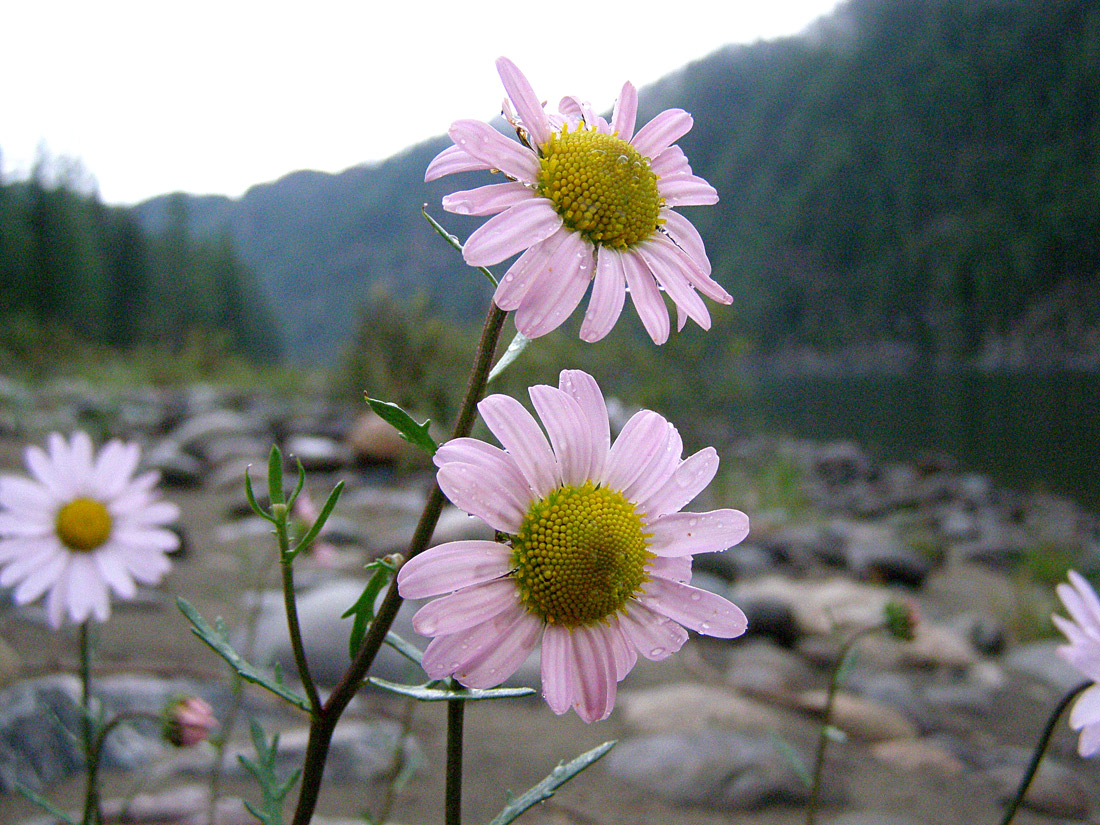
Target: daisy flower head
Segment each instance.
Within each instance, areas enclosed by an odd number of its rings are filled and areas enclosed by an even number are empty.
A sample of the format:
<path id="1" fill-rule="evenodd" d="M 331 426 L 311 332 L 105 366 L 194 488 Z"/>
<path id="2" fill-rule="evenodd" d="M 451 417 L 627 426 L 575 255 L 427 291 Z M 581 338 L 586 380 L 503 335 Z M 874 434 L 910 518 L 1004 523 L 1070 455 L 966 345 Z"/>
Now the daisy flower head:
<path id="1" fill-rule="evenodd" d="M 709 484 L 718 467 L 717 453 L 710 447 L 682 460 L 682 443 L 676 428 L 656 412 L 640 411 L 630 419 L 612 445 L 606 405 L 594 378 L 580 371 L 562 371 L 558 387 L 534 386 L 529 394 L 546 432 L 517 400 L 498 394 L 482 400 L 478 411 L 504 449 L 473 438 L 457 438 L 441 446 L 435 457 L 441 489 L 458 507 L 486 522 L 504 538 L 500 542 L 471 540 L 443 543 L 407 561 L 397 575 L 403 598 L 434 598 L 413 615 L 414 630 L 432 638 L 423 656 L 424 670 L 434 679 L 452 676 L 469 688 L 488 688 L 506 681 L 540 643 L 543 696 L 556 714 L 573 707 L 586 723 L 606 718 L 614 707 L 617 685 L 635 665 L 638 655 L 657 661 L 677 651 L 689 637 L 684 627 L 719 638 L 734 638 L 746 630 L 745 613 L 724 598 L 690 586 L 692 554 L 728 549 L 748 534 L 748 517 L 732 508 L 701 513 L 679 511 Z"/>
<path id="2" fill-rule="evenodd" d="M 1056 652 L 1093 683 L 1075 701 L 1070 714 L 1070 727 L 1081 732 L 1077 748 L 1081 756 L 1093 756 L 1100 752 L 1100 599 L 1085 578 L 1075 571 L 1068 571 L 1069 583 L 1058 584 L 1056 591 L 1070 616 L 1070 619 L 1054 614 L 1052 619 L 1060 631 L 1067 637 L 1068 643 L 1059 647 Z"/>
<path id="3" fill-rule="evenodd" d="M 668 340 L 670 321 L 662 290 L 674 301 L 681 330 L 688 318 L 708 330 L 711 319 L 701 295 L 727 305 L 733 298 L 711 277 L 711 266 L 698 230 L 674 207 L 717 203 L 716 190 L 694 174 L 683 151 L 674 143 L 693 126 L 691 115 L 680 109 L 667 109 L 635 133 L 638 93 L 629 82 L 623 86 L 610 122 L 592 112 L 591 106 L 571 97 L 562 99 L 558 114 L 547 113 L 525 76 L 511 61 L 501 57 L 496 64 L 507 94 L 504 110 L 520 141 L 509 140 L 486 123 L 470 120 L 455 121 L 448 133 L 454 143 L 431 162 L 424 177 L 428 182 L 459 171 L 490 170 L 501 172 L 510 180 L 450 194 L 443 199 L 444 209 L 461 215 L 493 216 L 470 236 L 462 251 L 468 265 L 489 267 L 522 252 L 500 281 L 493 299 L 500 310 L 514 311 L 517 328 L 530 339 L 557 329 L 580 303 L 591 281 L 592 291 L 579 336 L 590 343 L 606 336 L 619 317 L 628 291 L 644 327 L 657 345 Z"/>
<path id="4" fill-rule="evenodd" d="M 69 441 L 55 432 L 48 437 L 46 450 L 31 445 L 24 453 L 31 479 L 10 475 L 0 476 L 0 586 L 14 588 L 13 597 L 16 604 L 27 604 L 44 595 L 48 623 L 59 629 L 66 614 L 74 624 L 93 618 L 102 622 L 109 618 L 109 590 L 125 600 L 134 597 L 137 584 L 157 584 L 170 567 L 166 554 L 178 548 L 179 536 L 164 527 L 179 518 L 177 506 L 159 500 L 153 489 L 160 476 L 154 471 L 134 476 L 141 455 L 138 446 L 115 440 L 107 443 L 96 455 L 89 435 L 76 431 Z"/>

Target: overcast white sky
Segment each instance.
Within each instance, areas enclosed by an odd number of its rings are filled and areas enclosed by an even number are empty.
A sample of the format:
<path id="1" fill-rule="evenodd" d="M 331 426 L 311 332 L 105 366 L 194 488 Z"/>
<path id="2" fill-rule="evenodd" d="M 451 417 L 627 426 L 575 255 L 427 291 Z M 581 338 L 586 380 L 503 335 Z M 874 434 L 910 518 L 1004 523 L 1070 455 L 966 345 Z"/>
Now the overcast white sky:
<path id="1" fill-rule="evenodd" d="M 555 104 L 566 93 L 590 100 L 600 109 L 609 108 L 626 78 L 640 87 L 728 43 L 744 43 L 796 33 L 837 5 L 837 0 L 588 0 L 440 2 L 436 0 L 301 0 L 293 5 L 275 0 L 191 0 L 175 3 L 153 0 L 26 0 L 8 4 L 0 17 L 0 143 L 5 178 L 27 174 L 40 141 L 52 154 L 78 158 L 95 179 L 106 203 L 131 203 L 169 191 L 238 195 L 250 186 L 302 168 L 334 171 L 389 156 L 411 144 L 444 132 L 452 120 L 466 117 L 488 119 L 498 112 L 503 92 L 492 61 L 507 54 L 525 71 L 539 95 Z"/>

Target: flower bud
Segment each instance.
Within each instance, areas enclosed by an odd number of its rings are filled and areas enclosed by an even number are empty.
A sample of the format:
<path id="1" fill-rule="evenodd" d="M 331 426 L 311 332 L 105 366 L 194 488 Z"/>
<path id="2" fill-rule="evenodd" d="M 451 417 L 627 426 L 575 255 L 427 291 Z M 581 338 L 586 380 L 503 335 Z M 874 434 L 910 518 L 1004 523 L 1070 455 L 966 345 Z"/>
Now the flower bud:
<path id="1" fill-rule="evenodd" d="M 166 708 L 163 732 L 165 739 L 177 747 L 188 747 L 206 740 L 217 725 L 213 710 L 209 704 L 197 696 L 189 696 L 174 701 Z"/>
<path id="2" fill-rule="evenodd" d="M 887 630 L 896 638 L 903 641 L 914 641 L 916 627 L 919 621 L 919 615 L 915 605 L 910 601 L 902 599 L 892 599 L 884 606 L 884 617 Z"/>

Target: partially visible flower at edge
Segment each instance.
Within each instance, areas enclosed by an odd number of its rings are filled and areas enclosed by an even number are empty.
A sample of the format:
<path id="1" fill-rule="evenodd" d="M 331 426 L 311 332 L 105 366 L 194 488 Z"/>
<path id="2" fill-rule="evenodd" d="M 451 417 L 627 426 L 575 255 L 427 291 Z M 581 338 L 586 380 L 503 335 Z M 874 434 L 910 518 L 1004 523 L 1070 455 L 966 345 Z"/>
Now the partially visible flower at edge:
<path id="1" fill-rule="evenodd" d="M 206 740 L 218 724 L 212 708 L 206 701 L 197 696 L 191 695 L 174 701 L 165 709 L 163 735 L 168 742 L 177 747 L 189 747 Z"/>
<path id="2" fill-rule="evenodd" d="M 540 642 L 543 694 L 552 711 L 561 715 L 572 706 L 587 723 L 606 718 L 613 708 L 618 684 L 636 664 L 638 654 L 656 662 L 678 651 L 688 637 L 685 627 L 719 638 L 734 638 L 746 630 L 745 613 L 722 597 L 690 586 L 692 554 L 724 550 L 742 540 L 749 530 L 748 517 L 738 511 L 678 512 L 707 486 L 717 471 L 718 456 L 710 447 L 682 460 L 682 443 L 676 428 L 656 412 L 640 411 L 630 419 L 612 445 L 606 405 L 594 378 L 581 371 L 562 371 L 558 387 L 532 386 L 530 396 L 547 434 L 518 401 L 502 394 L 489 396 L 478 405 L 483 419 L 505 449 L 468 437 L 442 444 L 435 456 L 439 484 L 451 501 L 508 537 L 508 543 L 471 540 L 443 543 L 407 561 L 397 575 L 403 598 L 440 597 L 422 607 L 412 619 L 417 633 L 434 637 L 423 655 L 423 668 L 434 680 L 452 675 L 470 688 L 488 688 L 506 681 Z"/>
<path id="3" fill-rule="evenodd" d="M 1058 584 L 1056 591 L 1071 618 L 1067 619 L 1056 614 L 1051 618 L 1069 642 L 1057 648 L 1058 654 L 1093 683 L 1075 701 L 1070 714 L 1070 726 L 1075 730 L 1080 730 L 1078 749 L 1081 756 L 1092 756 L 1100 752 L 1100 668 L 1100 599 L 1085 578 L 1075 571 L 1068 572 L 1069 583 Z"/>
<path id="4" fill-rule="evenodd" d="M 628 290 L 646 331 L 658 345 L 667 341 L 671 321 L 660 291 L 666 292 L 677 307 L 679 329 L 690 318 L 707 330 L 711 319 L 700 294 L 725 305 L 733 298 L 711 277 L 711 267 L 700 233 L 675 207 L 716 204 L 719 195 L 706 181 L 693 174 L 684 152 L 674 143 L 694 125 L 690 114 L 680 109 L 666 109 L 636 133 L 637 91 L 629 82 L 622 87 L 610 123 L 574 97 L 563 98 L 558 115 L 547 114 L 524 74 L 510 61 L 501 57 L 496 64 L 506 91 L 505 112 L 522 142 L 510 141 L 486 123 L 472 120 L 455 121 L 448 132 L 454 143 L 431 162 L 424 177 L 428 181 L 463 171 L 490 170 L 502 172 L 510 181 L 454 193 L 443 198 L 444 209 L 461 215 L 494 216 L 472 234 L 463 248 L 464 259 L 472 266 L 490 266 L 522 252 L 501 280 L 493 298 L 500 310 L 515 311 L 515 326 L 530 339 L 559 327 L 579 304 L 592 281 L 592 293 L 579 335 L 590 343 L 606 336 L 620 316 Z"/>
<path id="5" fill-rule="evenodd" d="M 104 622 L 110 616 L 109 592 L 125 600 L 135 596 L 137 583 L 155 585 L 171 567 L 166 554 L 178 548 L 179 536 L 164 527 L 180 517 L 176 505 L 159 500 L 154 490 L 160 474 L 150 471 L 134 477 L 140 458 L 140 447 L 113 439 L 95 455 L 90 436 L 78 430 L 68 442 L 58 433 L 49 434 L 46 451 L 34 445 L 25 450 L 25 463 L 34 479 L 8 475 L 0 476 L 0 587 L 14 587 L 13 599 L 18 604 L 27 604 L 45 595 L 45 607 L 49 624 L 58 629 L 66 615 L 76 624 L 93 617 Z"/>

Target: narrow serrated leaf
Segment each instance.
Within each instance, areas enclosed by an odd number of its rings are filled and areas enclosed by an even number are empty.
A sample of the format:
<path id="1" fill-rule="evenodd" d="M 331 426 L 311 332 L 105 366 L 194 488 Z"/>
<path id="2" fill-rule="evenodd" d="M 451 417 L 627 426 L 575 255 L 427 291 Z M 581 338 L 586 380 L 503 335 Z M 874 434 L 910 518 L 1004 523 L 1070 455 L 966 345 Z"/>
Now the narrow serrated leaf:
<path id="1" fill-rule="evenodd" d="M 386 636 L 385 643 L 412 662 L 422 667 L 422 651 L 409 642 L 392 631 L 388 631 Z"/>
<path id="2" fill-rule="evenodd" d="M 391 692 L 426 702 L 433 702 L 453 700 L 472 701 L 480 701 L 507 698 L 513 698 L 533 695 L 537 692 L 530 687 L 452 690 L 443 688 L 432 688 L 426 685 L 407 685 L 376 677 L 368 677 L 367 683 Z"/>
<path id="3" fill-rule="evenodd" d="M 253 665 L 242 658 L 230 644 L 224 623 L 220 618 L 216 620 L 214 629 L 209 625 L 192 605 L 182 598 L 177 598 L 176 602 L 179 609 L 192 624 L 192 632 L 228 663 L 242 679 L 264 688 L 306 712 L 311 710 L 308 700 L 282 682 L 281 678 L 272 679 Z"/>
<path id="4" fill-rule="evenodd" d="M 497 363 L 493 367 L 490 372 L 487 379 L 487 383 L 491 382 L 505 370 L 524 351 L 531 340 L 517 330 L 516 334 Z"/>
<path id="5" fill-rule="evenodd" d="M 340 481 L 335 486 L 323 506 L 317 518 L 307 532 L 288 555 L 291 561 L 301 552 L 308 549 L 319 534 L 333 511 L 346 482 Z"/>
<path id="6" fill-rule="evenodd" d="M 269 500 L 272 505 L 285 503 L 284 493 L 282 488 L 283 480 L 282 454 L 277 445 L 273 444 L 268 459 L 268 478 Z"/>
<path id="7" fill-rule="evenodd" d="M 488 825 L 508 825 L 531 807 L 553 796 L 557 789 L 605 755 L 617 742 L 613 740 L 604 743 L 563 765 L 559 764 L 547 777 L 524 793 L 509 802 L 499 815 L 492 820 Z"/>
<path id="8" fill-rule="evenodd" d="M 377 560 L 367 565 L 367 569 L 374 568 L 374 571 L 356 602 L 346 611 L 342 614 L 340 618 L 354 617 L 349 638 L 349 658 L 355 659 L 370 622 L 374 617 L 374 605 L 378 595 L 390 580 L 394 572 L 394 568 L 382 560 Z"/>
<path id="9" fill-rule="evenodd" d="M 400 436 L 411 444 L 425 451 L 430 455 L 434 455 L 439 446 L 429 434 L 430 420 L 426 420 L 423 424 L 419 424 L 404 410 L 396 404 L 366 397 L 366 401 L 373 411 L 397 430 Z"/>

